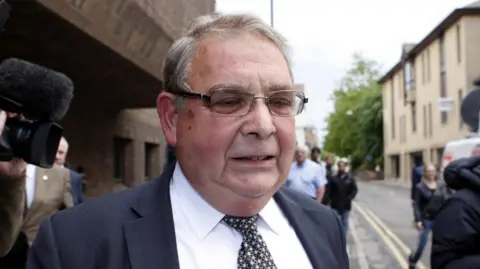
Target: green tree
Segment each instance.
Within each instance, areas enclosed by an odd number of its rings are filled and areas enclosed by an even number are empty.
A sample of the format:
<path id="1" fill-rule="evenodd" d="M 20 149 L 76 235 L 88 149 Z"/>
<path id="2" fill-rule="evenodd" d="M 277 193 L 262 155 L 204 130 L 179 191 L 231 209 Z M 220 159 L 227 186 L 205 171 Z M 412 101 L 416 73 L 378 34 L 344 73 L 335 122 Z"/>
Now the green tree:
<path id="1" fill-rule="evenodd" d="M 380 76 L 380 69 L 377 63 L 373 61 L 365 59 L 361 54 L 357 53 L 353 57 L 353 62 L 351 67 L 346 73 L 333 93 L 334 111 L 330 114 L 326 120 L 327 126 L 327 133 L 324 143 L 324 148 L 326 151 L 333 152 L 340 156 L 349 156 L 353 168 L 364 166 L 371 169 L 378 163 L 382 162 L 383 158 L 383 133 L 382 88 L 377 82 Z M 372 157 L 371 161 L 364 160 L 368 156 Z"/>

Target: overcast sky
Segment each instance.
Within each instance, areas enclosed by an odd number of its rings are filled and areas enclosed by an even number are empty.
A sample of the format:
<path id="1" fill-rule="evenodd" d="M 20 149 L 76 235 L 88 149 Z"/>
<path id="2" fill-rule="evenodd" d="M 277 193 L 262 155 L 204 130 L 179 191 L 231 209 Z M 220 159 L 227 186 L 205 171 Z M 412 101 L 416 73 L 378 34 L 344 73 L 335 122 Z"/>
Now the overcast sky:
<path id="1" fill-rule="evenodd" d="M 306 114 L 308 123 L 316 126 L 319 131 L 319 139 L 323 139 L 324 120 L 333 109 L 333 103 L 328 99 L 333 89 L 350 65 L 353 53 L 360 52 L 366 57 L 381 64 L 383 71 L 387 71 L 400 59 L 402 43 L 415 43 L 420 41 L 454 9 L 470 4 L 475 0 L 274 0 L 274 27 L 287 37 L 293 49 L 293 57 L 295 82 L 305 84 L 306 93 L 309 98 L 308 110 Z M 255 14 L 270 23 L 270 0 L 216 0 L 217 11 L 239 13 L 247 12 Z"/>

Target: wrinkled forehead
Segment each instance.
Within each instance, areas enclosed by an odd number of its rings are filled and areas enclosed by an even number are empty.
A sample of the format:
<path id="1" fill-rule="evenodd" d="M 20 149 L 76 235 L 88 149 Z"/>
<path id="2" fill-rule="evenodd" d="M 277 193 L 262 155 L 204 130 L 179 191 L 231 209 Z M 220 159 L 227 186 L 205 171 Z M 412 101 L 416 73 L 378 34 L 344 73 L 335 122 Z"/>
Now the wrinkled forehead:
<path id="1" fill-rule="evenodd" d="M 267 92 L 292 88 L 293 84 L 288 65 L 282 53 L 272 42 L 265 38 L 249 34 L 238 34 L 240 35 L 226 37 L 214 36 L 209 37 L 201 41 L 197 44 L 196 53 L 192 61 L 188 82 L 194 91 L 205 93 L 211 89 L 219 85 L 225 85 L 234 86 L 256 92 L 262 91 Z"/>

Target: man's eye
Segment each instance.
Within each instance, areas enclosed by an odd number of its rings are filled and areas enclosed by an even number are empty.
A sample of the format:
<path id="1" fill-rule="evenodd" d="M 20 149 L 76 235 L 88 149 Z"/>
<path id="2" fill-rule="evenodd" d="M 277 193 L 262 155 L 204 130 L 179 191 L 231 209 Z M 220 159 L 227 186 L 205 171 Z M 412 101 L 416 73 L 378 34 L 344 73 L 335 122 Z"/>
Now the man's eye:
<path id="1" fill-rule="evenodd" d="M 241 98 L 224 98 L 222 99 L 217 101 L 213 103 L 213 105 L 218 106 L 234 106 L 241 105 L 245 103 L 245 100 Z"/>
<path id="2" fill-rule="evenodd" d="M 269 101 L 270 105 L 276 106 L 279 107 L 292 106 L 292 102 L 293 103 L 291 100 L 283 98 L 274 98 Z"/>

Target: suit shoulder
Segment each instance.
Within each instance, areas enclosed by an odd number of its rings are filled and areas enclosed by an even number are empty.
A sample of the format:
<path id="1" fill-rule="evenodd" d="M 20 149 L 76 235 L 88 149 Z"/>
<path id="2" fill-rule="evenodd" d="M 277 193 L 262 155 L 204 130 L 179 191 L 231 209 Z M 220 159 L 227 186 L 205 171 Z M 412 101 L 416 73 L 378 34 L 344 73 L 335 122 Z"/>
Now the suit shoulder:
<path id="1" fill-rule="evenodd" d="M 102 221 L 111 218 L 117 218 L 130 212 L 130 206 L 141 194 L 145 190 L 149 188 L 151 183 L 149 182 L 133 188 L 95 198 L 91 198 L 76 206 L 56 213 L 52 218 L 52 222 L 58 223 L 74 221 L 78 221 L 78 219 L 85 219 L 90 221 L 95 220 Z"/>
<path id="2" fill-rule="evenodd" d="M 315 215 L 320 217 L 324 219 L 329 219 L 336 220 L 332 210 L 330 208 L 307 196 L 306 195 L 289 188 L 283 187 L 280 191 L 286 199 L 288 199 L 297 204 L 301 207 L 309 210 L 315 212 Z"/>

